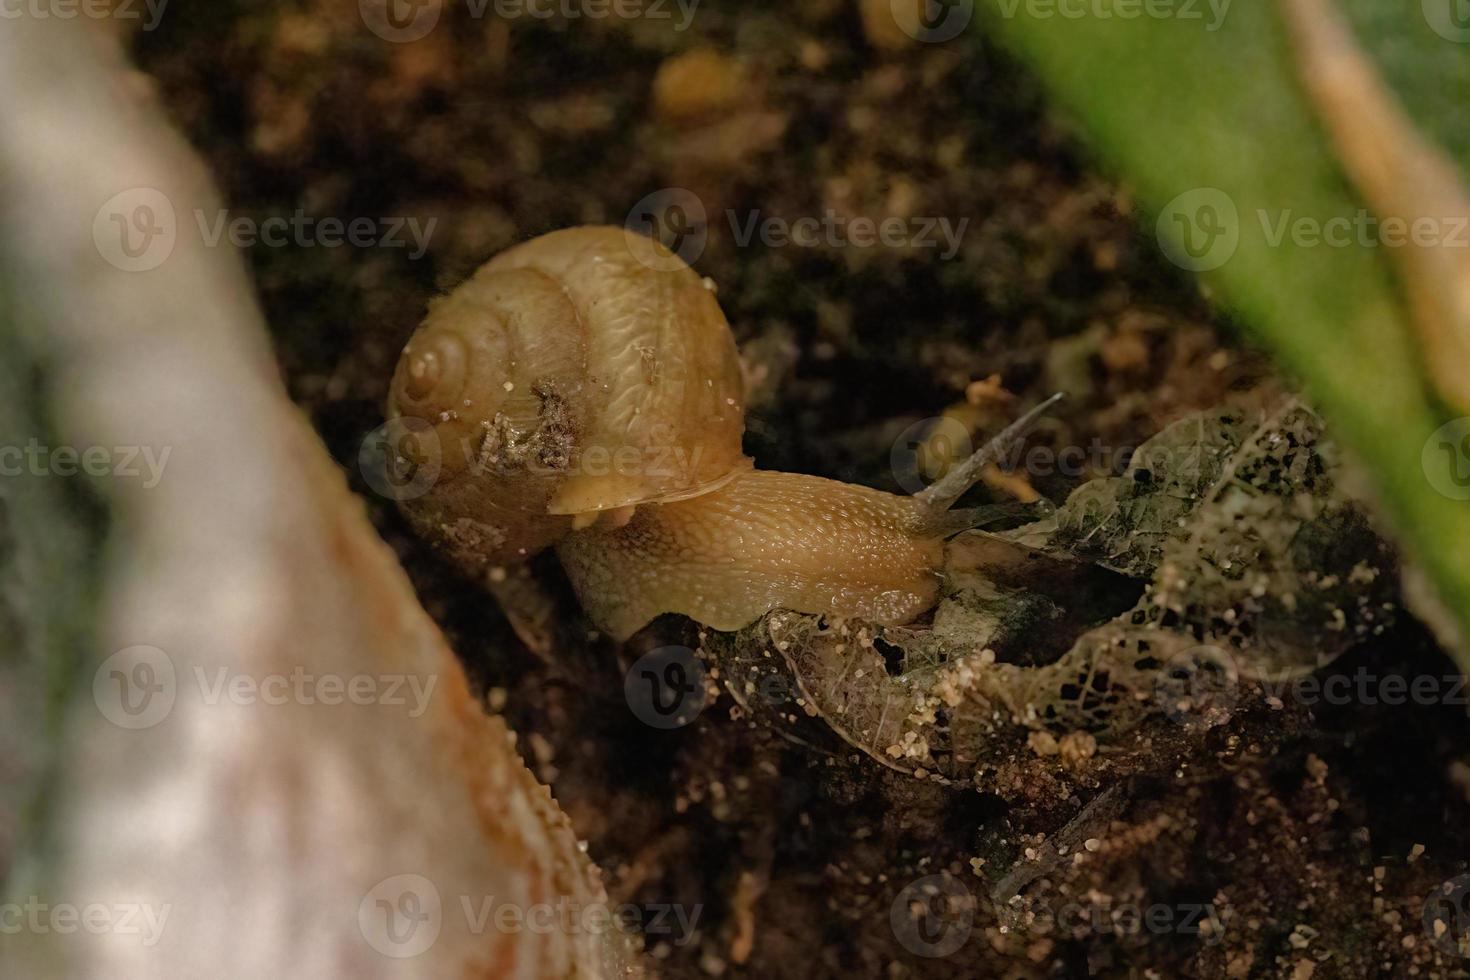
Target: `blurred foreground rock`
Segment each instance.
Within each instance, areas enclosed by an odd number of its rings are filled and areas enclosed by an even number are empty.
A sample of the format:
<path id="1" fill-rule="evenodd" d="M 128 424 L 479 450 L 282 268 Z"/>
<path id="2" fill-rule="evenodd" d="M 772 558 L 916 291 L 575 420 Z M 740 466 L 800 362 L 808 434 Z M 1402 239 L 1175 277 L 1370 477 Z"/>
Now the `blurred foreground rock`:
<path id="1" fill-rule="evenodd" d="M 8 895 L 33 923 L 0 939 L 0 975 L 34 977 L 600 977 L 637 975 L 629 943 L 608 917 L 602 884 L 561 811 L 516 756 L 510 732 L 471 696 L 459 666 L 313 432 L 287 400 L 269 356 L 261 317 L 235 253 L 206 245 L 195 216 L 220 213 L 207 179 L 104 34 L 77 20 L 19 18 L 0 30 L 0 204 L 4 219 L 3 436 L 18 439 L 22 418 L 49 425 L 40 464 L 0 483 L 0 568 L 20 572 L 0 595 L 0 626 L 9 649 L 0 663 L 0 705 L 10 706 L 16 783 L 0 826 Z M 67 470 L 60 448 L 99 449 L 89 488 Z M 38 841 L 51 847 L 21 863 L 10 848 Z"/>

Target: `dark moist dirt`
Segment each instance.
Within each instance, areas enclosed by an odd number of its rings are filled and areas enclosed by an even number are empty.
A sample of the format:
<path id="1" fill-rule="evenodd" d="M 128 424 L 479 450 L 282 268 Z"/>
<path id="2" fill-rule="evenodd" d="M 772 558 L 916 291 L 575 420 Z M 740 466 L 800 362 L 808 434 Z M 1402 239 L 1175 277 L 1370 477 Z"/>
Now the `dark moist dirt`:
<path id="1" fill-rule="evenodd" d="M 672 20 L 502 19 L 447 2 L 439 27 L 413 45 L 381 42 L 348 3 L 182 5 L 133 45 L 163 104 L 208 161 L 234 215 L 436 219 L 427 247 L 252 247 L 248 253 L 288 388 L 338 458 L 476 681 L 519 733 L 527 762 L 551 786 L 602 867 L 614 901 L 647 904 L 648 945 L 666 977 L 1148 976 L 1281 977 L 1453 976 L 1461 959 L 1435 951 L 1420 917 L 1431 889 L 1466 870 L 1465 707 L 1361 704 L 1249 719 L 1175 765 L 1165 738 L 1156 765 L 1085 786 L 1022 745 L 992 794 L 948 788 L 892 771 L 837 745 L 808 718 L 809 740 L 733 717 L 728 695 L 673 733 L 642 725 L 623 700 L 622 671 L 638 653 L 668 642 L 697 642 L 691 624 L 662 620 L 622 651 L 586 639 L 568 607 L 569 649 L 553 664 L 527 654 L 488 598 L 436 558 L 356 471 L 359 443 L 377 423 L 395 360 L 430 299 L 512 242 L 571 224 L 624 221 L 634 203 L 662 187 L 696 192 L 710 215 L 709 243 L 695 267 L 715 281 L 753 380 L 747 448 L 759 464 L 897 489 L 888 451 L 905 427 L 963 401 L 966 385 L 993 374 L 1028 403 L 1059 387 L 1072 395 L 1036 444 L 1132 447 L 1190 409 L 1264 403 L 1280 389 L 1188 281 L 1158 255 L 1126 191 L 1098 175 L 1024 69 L 971 32 L 951 44 L 879 50 L 854 5 L 837 1 L 719 4 L 707 0 L 684 32 Z M 738 246 L 729 219 L 822 217 L 829 207 L 846 214 L 970 219 L 958 256 L 942 262 L 936 249 Z M 918 957 L 898 939 L 889 914 L 906 884 L 947 869 L 974 897 L 972 934 L 947 958 Z M 1451 664 L 1409 624 L 1340 660 L 1329 671 L 1452 675 Z M 1033 479 L 1052 498 L 1119 460 L 1106 453 L 1089 473 Z M 1084 861 L 1049 859 L 1048 843 L 1080 835 Z M 692 936 L 656 909 L 672 902 L 699 916 Z M 672 59 L 699 48 L 734 57 L 739 69 L 719 58 Z M 1197 931 L 1207 913 L 1224 924 L 1211 935 Z M 1128 915 L 1164 908 L 1141 929 Z M 1035 913 L 1070 909 L 1059 927 Z"/>

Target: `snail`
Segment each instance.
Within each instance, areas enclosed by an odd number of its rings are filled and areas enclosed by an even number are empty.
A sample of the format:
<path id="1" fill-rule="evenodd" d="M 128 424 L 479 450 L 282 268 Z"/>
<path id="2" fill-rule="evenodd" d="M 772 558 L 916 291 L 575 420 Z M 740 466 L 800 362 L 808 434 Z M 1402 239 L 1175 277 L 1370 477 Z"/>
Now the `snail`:
<path id="1" fill-rule="evenodd" d="M 1058 396 L 1037 407 L 927 489 L 908 497 L 818 477 L 756 469 L 742 450 L 745 405 L 742 372 L 733 336 L 709 285 L 660 243 L 619 227 L 578 227 L 546 234 L 499 253 L 451 293 L 435 301 L 403 352 L 392 380 L 387 413 L 390 420 L 418 420 L 416 430 L 437 446 L 438 474 L 429 489 L 399 502 L 413 528 L 496 594 L 519 630 L 544 616 L 520 571 L 534 554 L 552 547 L 594 626 L 622 642 L 662 613 L 679 613 L 717 631 L 739 630 L 775 608 L 860 618 L 885 625 L 906 624 L 934 606 L 939 597 L 944 540 L 976 523 L 976 513 L 950 509 L 986 466 L 1032 425 Z"/>

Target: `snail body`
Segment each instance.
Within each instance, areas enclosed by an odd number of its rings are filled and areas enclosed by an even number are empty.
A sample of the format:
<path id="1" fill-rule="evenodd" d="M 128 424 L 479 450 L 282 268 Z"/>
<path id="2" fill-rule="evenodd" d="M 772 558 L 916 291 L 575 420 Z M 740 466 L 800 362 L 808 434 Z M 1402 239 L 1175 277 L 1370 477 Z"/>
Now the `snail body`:
<path id="1" fill-rule="evenodd" d="M 692 270 L 658 243 L 617 227 L 587 227 L 554 232 L 505 251 L 436 303 L 402 354 L 391 388 L 388 411 L 391 419 L 422 419 L 437 443 L 441 471 L 427 492 L 399 502 L 413 526 L 455 562 L 490 585 L 543 549 L 554 547 L 589 618 L 617 640 L 626 639 L 659 614 L 675 611 L 719 630 L 739 629 L 774 608 L 857 617 L 892 626 L 911 621 L 937 602 L 945 538 L 972 524 L 971 516 L 949 510 L 987 463 L 1041 413 L 1037 409 L 932 487 L 910 497 L 811 476 L 755 470 L 742 451 L 744 392 L 736 345 L 712 292 Z M 499 590 L 513 621 L 528 619 L 524 590 Z"/>
<path id="2" fill-rule="evenodd" d="M 915 500 L 856 485 L 798 474 L 752 470 L 705 496 L 640 510 L 622 527 L 595 527 L 563 539 L 556 550 L 589 616 L 616 637 L 629 635 L 662 612 L 682 613 L 716 630 L 737 630 L 775 608 L 859 618 L 888 625 L 909 622 L 937 603 L 945 536 L 960 527 L 943 521 L 936 524 L 930 512 Z"/>

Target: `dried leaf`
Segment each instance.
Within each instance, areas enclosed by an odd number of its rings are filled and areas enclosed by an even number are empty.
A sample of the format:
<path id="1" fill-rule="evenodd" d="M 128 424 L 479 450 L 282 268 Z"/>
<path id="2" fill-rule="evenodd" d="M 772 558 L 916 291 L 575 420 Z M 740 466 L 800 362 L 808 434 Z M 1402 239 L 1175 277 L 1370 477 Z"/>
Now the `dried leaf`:
<path id="1" fill-rule="evenodd" d="M 1124 476 L 1085 483 L 1048 519 L 1009 532 L 964 534 L 947 549 L 947 594 L 929 624 L 897 628 L 778 612 L 733 638 L 706 640 L 721 665 L 740 664 L 748 651 L 761 651 L 761 670 L 783 661 L 804 701 L 841 737 L 885 765 L 926 777 L 985 784 L 985 776 L 1035 749 L 1059 767 L 1078 762 L 1076 744 L 1032 740 L 1031 733 L 1089 733 L 1112 743 L 1111 764 L 1123 762 L 1119 738 L 1142 724 L 1154 724 L 1154 749 L 1172 745 L 1171 759 L 1235 716 L 1249 698 L 1262 707 L 1255 681 L 1315 670 L 1391 621 L 1397 588 L 1393 556 L 1337 481 L 1337 457 L 1313 412 L 1294 404 L 1253 425 L 1237 415 L 1216 413 L 1185 418 L 1142 445 Z M 1120 574 L 1137 582 L 1131 594 L 1118 586 Z M 1040 650 L 1060 637 L 1068 638 L 1057 651 Z"/>

